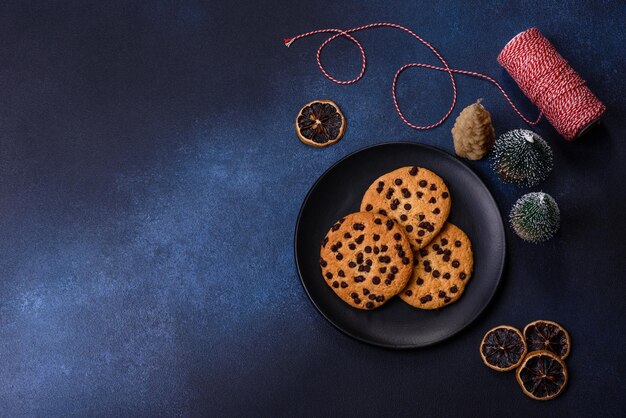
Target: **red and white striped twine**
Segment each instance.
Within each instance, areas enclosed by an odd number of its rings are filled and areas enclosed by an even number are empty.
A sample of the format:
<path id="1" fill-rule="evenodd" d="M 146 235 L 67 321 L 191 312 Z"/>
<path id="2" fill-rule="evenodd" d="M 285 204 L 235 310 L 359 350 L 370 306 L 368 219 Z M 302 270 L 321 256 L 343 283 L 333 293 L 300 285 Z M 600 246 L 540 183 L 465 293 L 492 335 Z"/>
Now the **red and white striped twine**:
<path id="1" fill-rule="evenodd" d="M 537 28 L 531 28 L 519 34 L 510 41 L 499 54 L 498 61 L 517 83 L 526 96 L 536 105 L 560 134 L 567 140 L 572 140 L 583 134 L 587 127 L 598 121 L 606 109 L 603 103 L 594 95 L 580 76 L 555 49 L 548 39 L 544 37 Z"/>
<path id="2" fill-rule="evenodd" d="M 439 126 L 450 116 L 456 104 L 457 92 L 454 73 L 468 75 L 484 79 L 492 83 L 497 87 L 514 110 L 529 125 L 536 125 L 544 114 L 562 136 L 569 140 L 573 139 L 587 126 L 599 118 L 605 109 L 601 102 L 590 91 L 580 77 L 567 63 L 537 29 L 531 29 L 522 33 L 509 42 L 500 54 L 498 60 L 520 86 L 522 90 L 537 106 L 541 112 L 535 121 L 529 121 L 517 108 L 497 81 L 487 75 L 475 72 L 450 68 L 446 61 L 433 46 L 409 29 L 398 24 L 381 22 L 345 30 L 337 29 L 325 29 L 308 32 L 283 40 L 287 48 L 298 39 L 321 33 L 334 33 L 324 41 L 317 50 L 316 57 L 317 63 L 324 76 L 336 83 L 342 85 L 355 83 L 363 77 L 366 67 L 366 54 L 361 44 L 351 33 L 378 27 L 389 27 L 399 29 L 409 34 L 431 50 L 443 66 L 418 63 L 405 64 L 396 71 L 392 84 L 392 98 L 397 112 L 404 123 L 414 129 L 425 130 Z M 407 120 L 400 108 L 397 98 L 396 88 L 399 75 L 407 68 L 418 67 L 448 72 L 453 90 L 453 98 L 449 109 L 439 121 L 430 125 L 416 125 Z M 321 51 L 331 42 L 340 37 L 345 37 L 354 43 L 360 51 L 362 64 L 359 74 L 352 80 L 339 80 L 330 75 L 321 63 Z"/>

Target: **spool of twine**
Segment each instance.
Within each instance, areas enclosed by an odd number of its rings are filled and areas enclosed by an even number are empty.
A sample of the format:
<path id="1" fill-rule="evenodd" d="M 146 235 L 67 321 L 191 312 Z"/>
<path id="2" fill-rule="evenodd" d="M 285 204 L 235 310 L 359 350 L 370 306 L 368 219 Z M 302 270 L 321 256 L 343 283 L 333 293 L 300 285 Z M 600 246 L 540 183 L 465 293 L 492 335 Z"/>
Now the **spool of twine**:
<path id="1" fill-rule="evenodd" d="M 537 28 L 531 28 L 515 36 L 503 49 L 498 56 L 498 62 L 508 72 L 528 98 L 536 105 L 546 118 L 565 139 L 570 140 L 576 139 L 586 132 L 589 128 L 599 121 L 605 110 L 605 106 L 593 93 L 581 77 L 558 52 L 550 42 Z"/>

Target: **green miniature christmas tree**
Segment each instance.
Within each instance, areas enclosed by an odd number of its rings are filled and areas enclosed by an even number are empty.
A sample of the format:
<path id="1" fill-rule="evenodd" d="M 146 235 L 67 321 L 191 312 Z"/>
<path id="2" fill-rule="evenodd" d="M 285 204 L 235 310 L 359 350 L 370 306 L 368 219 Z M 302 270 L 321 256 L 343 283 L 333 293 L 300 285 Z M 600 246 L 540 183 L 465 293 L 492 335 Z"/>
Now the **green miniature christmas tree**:
<path id="1" fill-rule="evenodd" d="M 497 139 L 494 146 L 492 159 L 493 167 L 503 181 L 516 183 L 521 185 L 532 186 L 547 178 L 553 166 L 553 155 L 550 147 L 543 138 L 529 130 L 517 129 L 506 132 Z"/>
<path id="2" fill-rule="evenodd" d="M 553 237 L 559 228 L 560 220 L 560 213 L 559 208 L 555 200 L 548 194 L 541 192 L 533 192 L 525 195 L 518 199 L 511 210 L 510 217 L 511 225 L 519 237 L 530 242 L 539 242 L 546 241 Z"/>

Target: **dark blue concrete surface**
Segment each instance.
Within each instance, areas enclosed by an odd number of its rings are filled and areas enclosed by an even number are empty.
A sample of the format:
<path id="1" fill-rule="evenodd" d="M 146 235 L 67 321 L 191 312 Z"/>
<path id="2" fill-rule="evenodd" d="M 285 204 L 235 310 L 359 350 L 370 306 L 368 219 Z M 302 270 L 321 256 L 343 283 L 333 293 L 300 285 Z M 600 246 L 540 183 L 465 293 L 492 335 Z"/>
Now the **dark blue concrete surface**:
<path id="1" fill-rule="evenodd" d="M 625 72 L 626 7 L 623 2 L 449 2 L 192 2 L 8 2 L 0 4 L 0 416 L 173 415 L 262 415 L 559 416 L 622 415 L 624 406 L 626 294 L 624 167 L 626 163 Z M 426 49 L 400 32 L 381 29 L 357 35 L 369 53 L 367 75 L 355 86 L 339 86 L 325 79 L 314 64 L 314 53 L 324 37 L 309 38 L 285 49 L 282 38 L 320 27 L 350 27 L 377 21 L 393 21 L 408 26 L 434 44 L 454 67 L 486 72 L 498 78 L 527 114 L 535 111 L 496 62 L 496 55 L 512 35 L 537 25 L 588 82 L 608 108 L 603 125 L 578 142 L 566 143 L 544 122 L 537 129 L 554 146 L 555 168 L 551 177 L 539 187 L 555 196 L 562 210 L 562 228 L 556 239 L 542 246 L 523 243 L 508 229 L 508 263 L 501 289 L 487 311 L 469 329 L 445 343 L 422 350 L 396 352 L 363 345 L 337 332 L 312 308 L 297 278 L 292 254 L 294 222 L 303 197 L 316 178 L 337 159 L 361 147 L 385 141 L 410 140 L 453 150 L 449 131 L 454 120 L 428 133 L 411 130 L 398 119 L 390 98 L 391 76 L 406 62 L 437 62 Z M 499 374 L 482 367 L 477 346 L 484 330 L 502 322 L 520 326 L 539 317 L 562 322 L 572 333 L 571 380 L 564 396 L 545 404 L 524 398 L 511 374 Z M 299 107 L 317 97 L 337 100 L 348 119 L 348 130 L 339 144 L 321 151 L 302 145 L 295 136 L 293 122 Z M 447 108 L 451 93 L 445 74 L 417 71 L 405 74 L 398 93 L 409 117 L 416 122 L 435 121 Z M 498 132 L 524 126 L 493 87 L 479 80 L 458 77 L 459 103 L 455 113 L 482 96 Z M 325 51 L 329 70 L 339 77 L 350 78 L 358 71 L 357 50 L 347 41 L 337 41 Z M 504 215 L 523 190 L 501 183 L 483 160 L 469 164 L 489 186 Z"/>

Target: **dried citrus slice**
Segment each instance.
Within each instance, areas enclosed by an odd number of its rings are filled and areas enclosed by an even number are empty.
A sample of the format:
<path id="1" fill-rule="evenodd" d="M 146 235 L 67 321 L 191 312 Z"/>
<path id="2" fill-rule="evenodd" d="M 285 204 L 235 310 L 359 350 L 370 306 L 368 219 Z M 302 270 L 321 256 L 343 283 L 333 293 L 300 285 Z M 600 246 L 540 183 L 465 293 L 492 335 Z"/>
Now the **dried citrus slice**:
<path id="1" fill-rule="evenodd" d="M 557 396 L 561 393 L 567 382 L 568 378 L 567 368 L 563 360 L 555 354 L 546 350 L 539 350 L 528 353 L 522 364 L 516 371 L 516 378 L 520 386 L 525 394 L 535 400 L 548 400 Z"/>
<path id="2" fill-rule="evenodd" d="M 301 141 L 306 144 L 317 147 L 324 147 L 332 144 L 338 141 L 342 137 L 345 130 L 345 119 L 339 108 L 334 102 L 327 100 L 316 100 L 304 106 L 300 111 L 296 120 L 296 132 Z"/>
<path id="3" fill-rule="evenodd" d="M 529 323 L 524 329 L 523 332 L 529 351 L 542 350 L 547 350 L 556 354 L 564 360 L 569 354 L 571 345 L 569 335 L 563 327 L 557 323 L 545 320 L 540 320 Z"/>
<path id="4" fill-rule="evenodd" d="M 480 347 L 480 353 L 484 363 L 489 367 L 498 371 L 506 371 L 514 369 L 522 362 L 527 351 L 526 345 L 522 333 L 517 329 L 513 327 L 505 325 L 500 325 L 488 331 L 483 338 Z"/>

